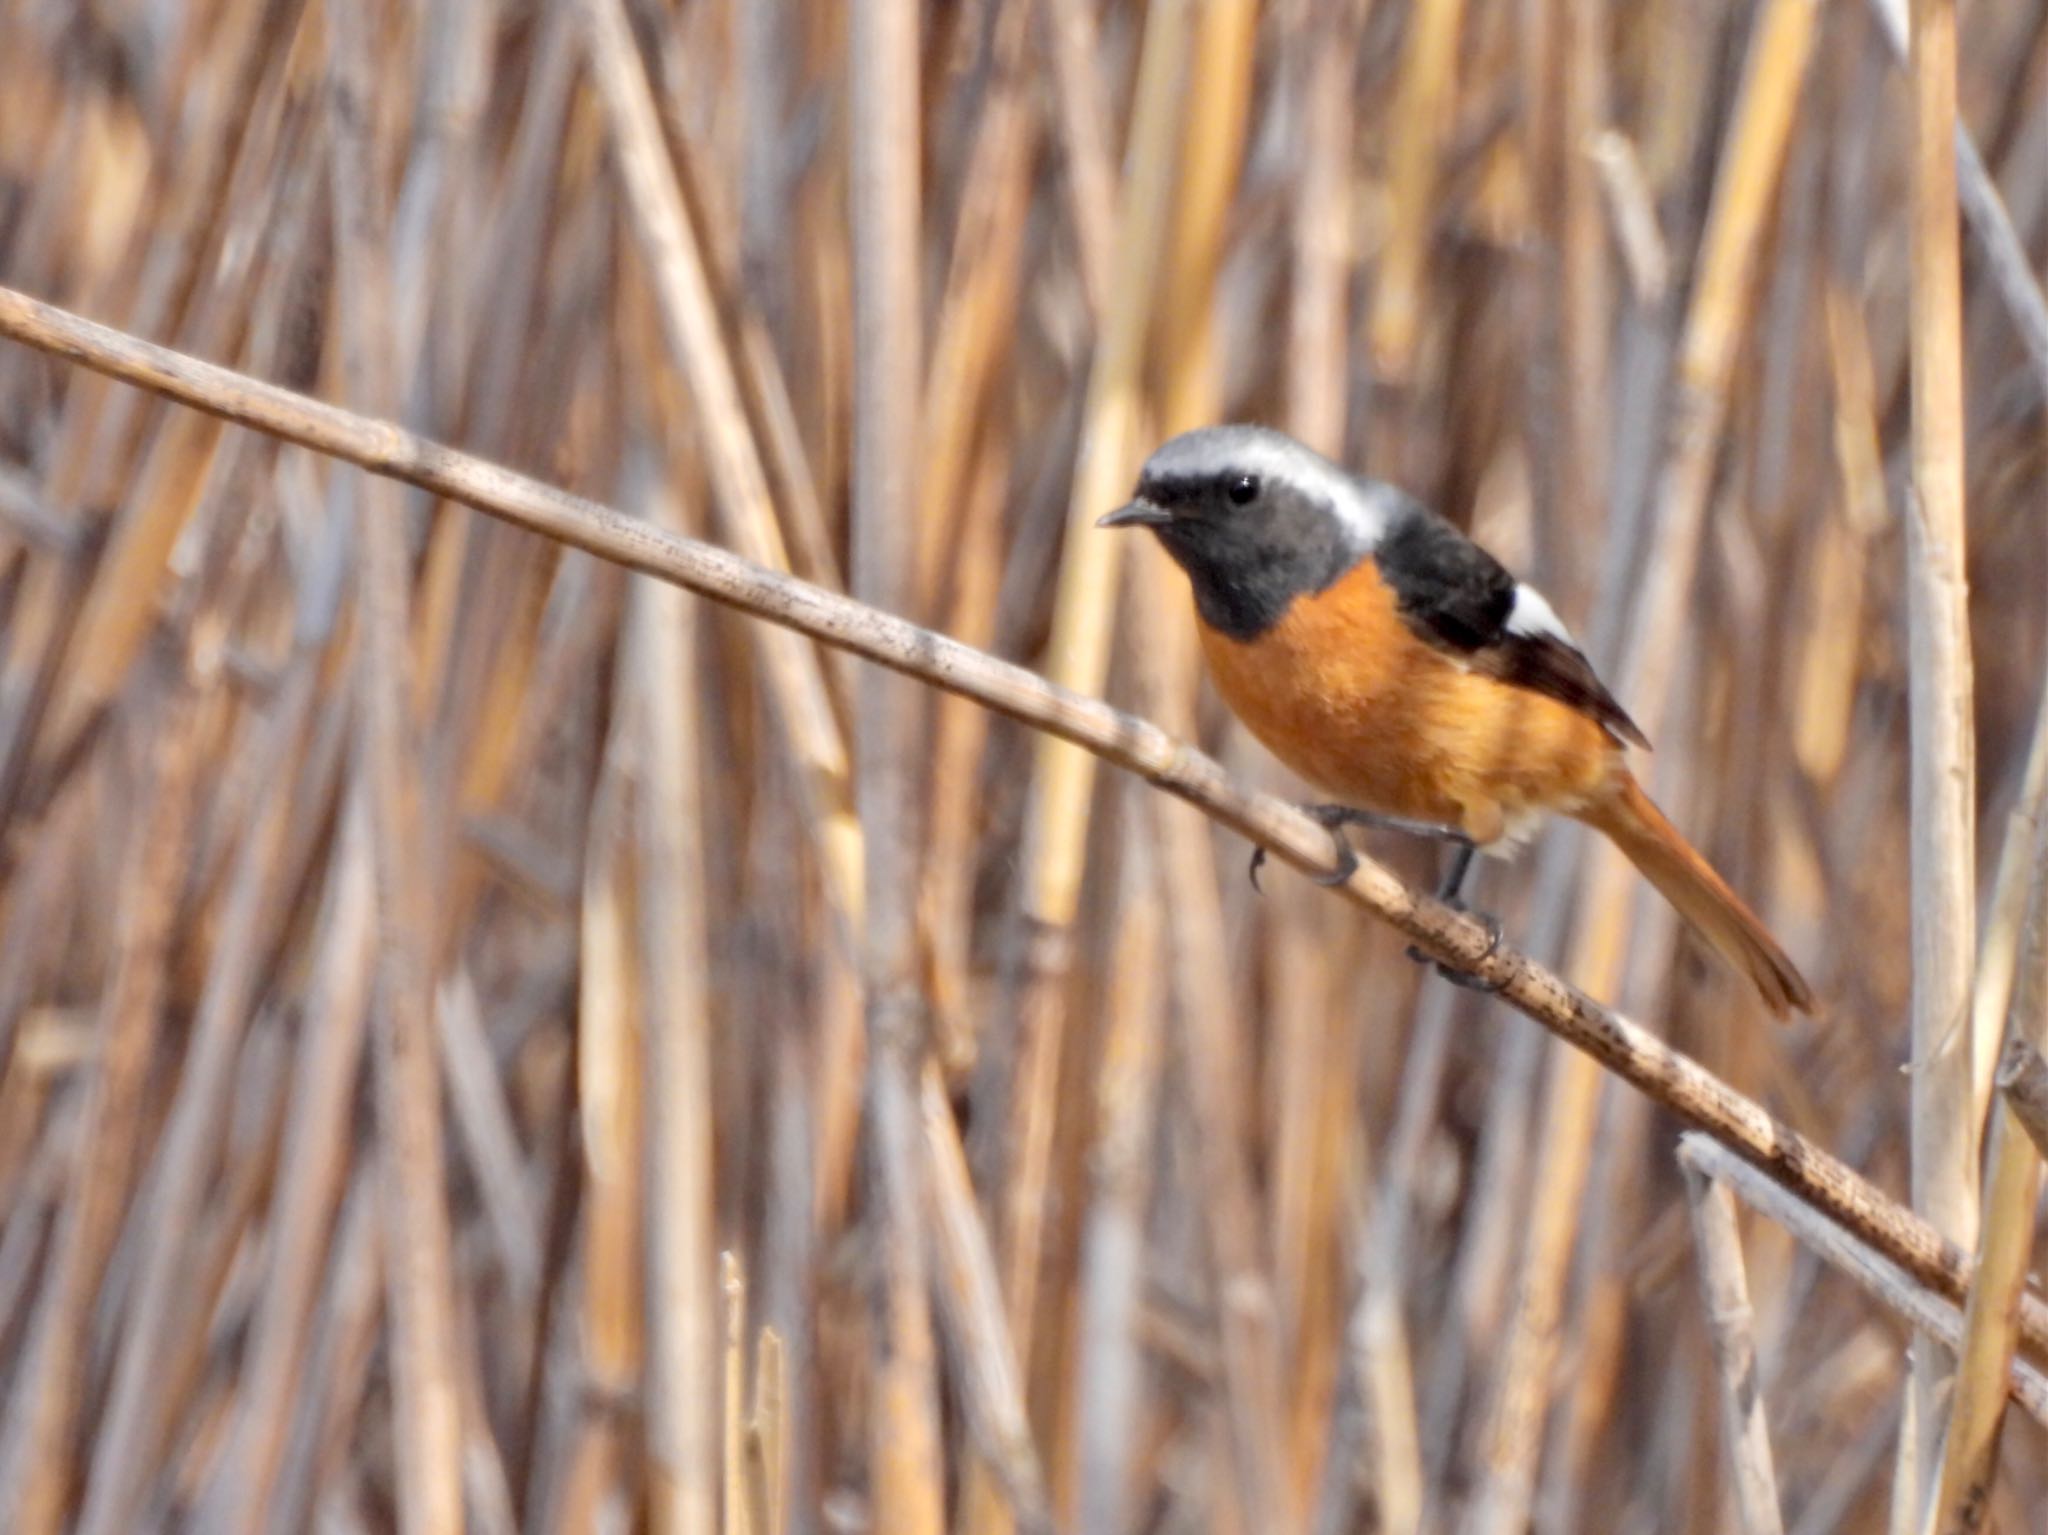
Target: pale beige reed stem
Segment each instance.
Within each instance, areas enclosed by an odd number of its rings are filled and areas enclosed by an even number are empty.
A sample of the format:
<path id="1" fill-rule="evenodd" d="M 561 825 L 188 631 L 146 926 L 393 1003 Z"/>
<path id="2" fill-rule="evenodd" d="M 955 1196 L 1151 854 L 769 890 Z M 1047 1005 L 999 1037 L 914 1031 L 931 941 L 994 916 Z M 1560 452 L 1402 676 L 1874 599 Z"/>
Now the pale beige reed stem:
<path id="1" fill-rule="evenodd" d="M 641 986 L 645 999 L 641 1044 L 649 1084 L 645 1151 L 648 1210 L 648 1356 L 650 1523 L 655 1535 L 715 1535 L 719 1528 L 718 1403 L 704 1387 L 714 1368 L 714 1089 L 704 862 L 696 603 L 675 589 L 641 577 L 628 595 L 628 651 L 636 703 L 638 790 L 634 798 Z M 680 528 L 680 511 L 668 496 L 654 497 L 655 522 Z M 741 1513 L 727 1498 L 726 1526 L 736 1530 Z"/>
<path id="2" fill-rule="evenodd" d="M 1136 466 L 1144 347 L 1174 184 L 1178 91 L 1190 18 L 1188 0 L 1165 0 L 1147 11 L 1117 233 L 1111 291 L 1091 368 L 1047 656 L 1048 673 L 1063 687 L 1099 693 L 1107 665 L 1121 540 L 1094 537 L 1093 520 L 1127 492 Z M 1018 971 L 1005 1028 L 1015 1036 L 1001 1097 L 991 1105 L 1002 1119 L 1003 1170 L 994 1199 L 1006 1299 L 1019 1358 L 1031 1359 L 1037 1334 L 1042 1240 L 1075 917 L 1080 904 L 1094 777 L 1094 758 L 1066 742 L 1043 737 L 1035 746 L 1024 828 Z M 994 1533 L 1001 1526 L 972 1517 L 969 1529 Z"/>
<path id="3" fill-rule="evenodd" d="M 2006 1399 L 2005 1382 L 2018 1346 L 2019 1305 L 2028 1285 L 2042 1173 L 2042 1155 L 2015 1114 L 2013 1094 L 2006 1093 L 1993 1105 L 1974 1278 L 1969 1293 L 1935 1507 L 1935 1528 L 1940 1535 L 1964 1535 L 1984 1527 L 1995 1474 Z M 2037 1060 L 2048 1041 L 2048 836 L 2037 832 L 2031 852 L 2032 881 L 2016 979 L 2004 1032 L 2013 1044 L 2008 1056 Z"/>
<path id="4" fill-rule="evenodd" d="M 449 1535 L 464 1527 L 460 1401 L 455 1379 L 452 1240 L 446 1198 L 440 1084 L 431 1018 L 432 980 L 419 793 L 422 761 L 408 675 L 409 581 L 396 486 L 366 482 L 358 588 L 357 697 L 365 730 L 357 766 L 366 783 L 376 879 L 378 963 L 371 1038 L 380 1132 L 389 1310 L 392 1316 L 401 1528 L 405 1535 Z M 373 173 L 378 160 L 371 105 L 377 63 L 365 17 L 347 10 L 335 16 L 330 73 L 336 141 L 330 168 L 341 283 L 352 301 L 342 328 L 343 370 L 349 393 L 379 415 L 393 410 L 397 387 L 390 338 L 380 330 L 389 317 L 388 212 Z"/>
<path id="5" fill-rule="evenodd" d="M 1744 1535 L 1782 1535 L 1784 1524 L 1759 1372 L 1753 1310 L 1733 1196 L 1725 1186 L 1690 1166 L 1686 1167 L 1687 1189 L 1702 1299 L 1719 1375 L 1723 1452 L 1732 1474 L 1735 1506 Z"/>
<path id="6" fill-rule="evenodd" d="M 1912 478 L 1905 519 L 1911 733 L 1912 1006 L 1911 1161 L 1913 1205 L 1950 1239 L 1970 1247 L 1976 1239 L 1979 1135 L 1993 1052 L 1974 1036 L 1971 1001 L 1975 948 L 1975 739 L 1966 564 L 1961 259 L 1956 179 L 1956 8 L 1953 0 L 1913 0 L 1910 63 L 1913 97 L 1910 297 Z M 1949 1362 L 1923 1345 L 1915 1348 L 1909 1414 L 1917 1434 L 1901 1451 L 1901 1501 L 1915 1507 L 1932 1493 L 1950 1374 Z"/>

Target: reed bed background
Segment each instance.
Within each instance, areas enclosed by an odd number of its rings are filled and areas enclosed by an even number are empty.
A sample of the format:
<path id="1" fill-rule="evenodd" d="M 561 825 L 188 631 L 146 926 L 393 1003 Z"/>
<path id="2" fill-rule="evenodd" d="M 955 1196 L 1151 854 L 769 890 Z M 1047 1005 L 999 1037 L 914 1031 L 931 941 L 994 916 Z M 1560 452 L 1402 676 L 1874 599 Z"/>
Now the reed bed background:
<path id="1" fill-rule="evenodd" d="M 1913 1531 L 2048 1521 L 2048 1382 L 2010 1361 L 2041 1167 L 2001 1102 L 1978 1157 L 2002 1034 L 2048 1040 L 2048 624 L 2048 5 L 1580 0 L 1088 0 L 314 3 L 299 0 L 5 0 L 0 5 L 0 280 L 146 338 L 366 411 L 908 617 L 1155 719 L 1269 788 L 1298 792 L 1201 690 L 1180 580 L 1150 545 L 1091 530 L 1159 437 L 1214 418 L 1265 419 L 1427 498 L 1547 588 L 1659 748 L 1643 767 L 1675 818 L 1764 913 L 1827 996 L 1822 1019 L 1773 1028 L 1617 861 L 1560 828 L 1481 888 L 1513 937 L 1916 1207 L 1984 1266 L 1965 1314 L 1884 1266 L 1801 1203 L 1514 1014 L 1405 961 L 1402 936 L 1278 867 L 1252 892 L 1243 841 L 1075 746 L 431 495 L 6 345 L 0 369 L 0 1522 L 25 1531 L 1084 1531 Z M 1422 883 L 1420 850 L 1373 848 Z"/>

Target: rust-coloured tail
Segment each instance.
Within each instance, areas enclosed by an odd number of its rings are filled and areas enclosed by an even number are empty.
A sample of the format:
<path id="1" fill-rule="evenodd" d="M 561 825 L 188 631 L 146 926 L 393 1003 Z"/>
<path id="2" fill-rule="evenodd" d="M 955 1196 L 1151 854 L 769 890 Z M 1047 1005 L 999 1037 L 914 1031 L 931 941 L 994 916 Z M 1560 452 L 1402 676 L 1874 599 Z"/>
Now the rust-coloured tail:
<path id="1" fill-rule="evenodd" d="M 1767 1008 L 1781 1018 L 1791 1009 L 1811 1013 L 1815 1005 L 1811 988 L 1755 915 L 1696 850 L 1676 830 L 1631 775 L 1623 770 L 1613 791 L 1581 812 L 1579 817 L 1609 837 L 1688 922 L 1725 959 L 1752 982 Z"/>

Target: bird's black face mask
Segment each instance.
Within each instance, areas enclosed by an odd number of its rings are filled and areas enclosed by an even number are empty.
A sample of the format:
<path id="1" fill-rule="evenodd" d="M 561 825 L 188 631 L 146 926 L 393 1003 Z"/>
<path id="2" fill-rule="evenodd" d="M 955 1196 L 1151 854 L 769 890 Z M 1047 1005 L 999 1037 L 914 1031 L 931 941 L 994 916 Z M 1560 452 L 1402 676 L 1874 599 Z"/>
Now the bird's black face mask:
<path id="1" fill-rule="evenodd" d="M 1276 624 L 1296 597 L 1326 589 L 1365 553 L 1352 531 L 1313 492 L 1276 480 L 1243 473 L 1228 472 L 1197 477 L 1145 476 L 1132 502 L 1100 520 L 1101 527 L 1148 526 L 1189 577 L 1200 616 L 1212 628 L 1238 640 L 1250 640 Z"/>

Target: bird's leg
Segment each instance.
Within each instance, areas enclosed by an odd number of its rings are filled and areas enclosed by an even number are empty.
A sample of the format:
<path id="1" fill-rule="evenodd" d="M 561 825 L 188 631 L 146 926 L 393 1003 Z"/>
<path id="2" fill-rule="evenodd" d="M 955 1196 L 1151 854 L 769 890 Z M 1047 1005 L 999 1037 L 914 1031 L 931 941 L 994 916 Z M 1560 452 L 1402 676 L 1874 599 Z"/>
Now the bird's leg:
<path id="1" fill-rule="evenodd" d="M 1316 883 L 1331 887 L 1345 884 L 1357 868 L 1357 857 L 1341 829 L 1348 825 L 1394 831 L 1435 841 L 1451 842 L 1463 847 L 1468 859 L 1473 846 L 1470 839 L 1457 829 L 1439 824 L 1386 815 L 1340 804 L 1306 804 L 1299 807 L 1303 813 L 1329 831 L 1338 856 L 1338 868 L 1329 874 L 1311 876 Z M 1264 847 L 1254 847 L 1247 873 L 1255 890 L 1259 888 L 1258 873 L 1267 856 Z"/>
<path id="2" fill-rule="evenodd" d="M 1436 898 L 1444 903 L 1455 906 L 1460 905 L 1460 891 L 1476 855 L 1476 846 L 1468 841 L 1456 845 L 1436 892 Z"/>
<path id="3" fill-rule="evenodd" d="M 1477 851 L 1476 846 L 1468 839 L 1460 839 L 1456 845 L 1435 893 L 1438 900 L 1458 911 L 1468 911 L 1460 893 Z M 1499 983 L 1486 981 L 1472 972 L 1436 962 L 1435 968 L 1440 976 L 1453 984 L 1470 989 L 1491 993 L 1502 989 Z M 1502 926 L 1497 916 L 1483 912 L 1470 913 L 1483 923 L 1488 933 L 1487 947 L 1479 957 L 1482 962 L 1493 954 L 1502 940 Z M 1411 945 L 1406 956 L 1419 963 L 1432 961 L 1430 957 Z"/>

